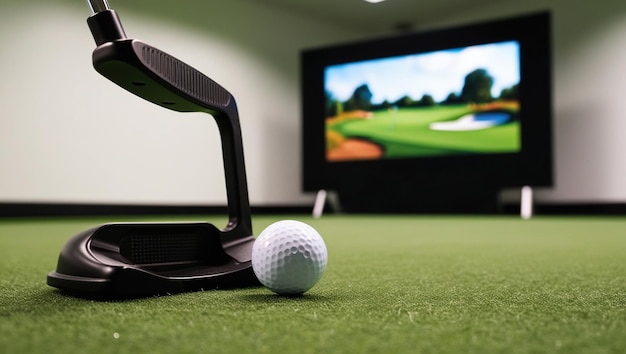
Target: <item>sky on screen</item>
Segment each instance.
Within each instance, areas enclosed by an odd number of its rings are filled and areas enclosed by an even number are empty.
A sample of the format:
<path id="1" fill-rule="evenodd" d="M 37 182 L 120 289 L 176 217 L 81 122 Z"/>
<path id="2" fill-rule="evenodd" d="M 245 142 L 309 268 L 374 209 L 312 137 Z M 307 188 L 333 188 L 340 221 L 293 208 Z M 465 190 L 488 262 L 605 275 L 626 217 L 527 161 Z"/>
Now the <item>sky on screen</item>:
<path id="1" fill-rule="evenodd" d="M 519 44 L 515 41 L 508 41 L 433 52 L 362 61 L 329 66 L 325 70 L 325 88 L 336 100 L 347 101 L 361 84 L 367 84 L 373 94 L 372 103 L 380 103 L 384 101 L 394 102 L 407 95 L 415 100 L 419 100 L 425 94 L 431 95 L 437 102 L 445 100 L 450 93 L 460 94 L 464 83 L 465 76 L 476 69 L 484 68 L 493 79 L 492 94 L 495 97 L 499 96 L 502 89 L 510 87 L 520 81 L 519 53 Z"/>

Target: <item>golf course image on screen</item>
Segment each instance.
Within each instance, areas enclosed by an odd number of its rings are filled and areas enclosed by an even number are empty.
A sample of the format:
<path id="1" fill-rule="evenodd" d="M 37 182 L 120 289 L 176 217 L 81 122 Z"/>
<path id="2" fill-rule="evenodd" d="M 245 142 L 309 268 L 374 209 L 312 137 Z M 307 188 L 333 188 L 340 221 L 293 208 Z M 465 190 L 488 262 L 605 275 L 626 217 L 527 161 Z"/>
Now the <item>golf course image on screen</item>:
<path id="1" fill-rule="evenodd" d="M 431 52 L 331 65 L 324 70 L 326 155 L 327 161 L 342 161 L 472 154 L 494 154 L 519 152 L 521 148 L 519 88 L 520 80 L 519 45 L 518 41 L 506 41 Z"/>

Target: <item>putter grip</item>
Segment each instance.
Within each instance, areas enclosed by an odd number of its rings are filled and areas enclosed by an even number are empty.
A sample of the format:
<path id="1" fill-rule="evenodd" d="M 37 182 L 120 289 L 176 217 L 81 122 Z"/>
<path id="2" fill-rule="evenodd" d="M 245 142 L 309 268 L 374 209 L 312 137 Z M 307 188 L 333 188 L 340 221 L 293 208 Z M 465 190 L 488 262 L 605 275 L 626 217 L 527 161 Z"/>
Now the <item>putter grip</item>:
<path id="1" fill-rule="evenodd" d="M 140 61 L 155 74 L 170 85 L 194 99 L 212 107 L 225 109 L 230 103 L 232 95 L 225 89 L 215 82 L 192 67 L 164 52 L 139 41 L 134 41 L 133 46 Z"/>

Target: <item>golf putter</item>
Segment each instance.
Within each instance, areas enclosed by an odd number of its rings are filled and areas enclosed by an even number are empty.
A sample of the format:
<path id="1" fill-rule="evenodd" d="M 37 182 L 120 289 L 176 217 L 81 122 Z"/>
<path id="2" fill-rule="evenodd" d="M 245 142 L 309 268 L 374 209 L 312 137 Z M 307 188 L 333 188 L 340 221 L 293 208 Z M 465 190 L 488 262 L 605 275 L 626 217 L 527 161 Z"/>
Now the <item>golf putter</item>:
<path id="1" fill-rule="evenodd" d="M 56 270 L 48 273 L 47 284 L 73 293 L 132 296 L 143 296 L 208 289 L 245 287 L 259 285 L 251 266 L 251 251 L 254 244 L 245 170 L 241 132 L 236 104 L 232 95 L 218 84 L 183 62 L 139 40 L 127 38 L 118 16 L 109 6 L 106 0 L 87 0 L 93 14 L 87 20 L 97 46 L 93 53 L 93 65 L 98 72 L 121 87 L 142 98 L 163 107 L 180 112 L 204 112 L 213 116 L 217 122 L 221 140 L 227 192 L 228 224 L 222 229 L 205 222 L 185 223 L 114 223 L 98 226 L 82 232 L 69 239 L 60 253 Z"/>

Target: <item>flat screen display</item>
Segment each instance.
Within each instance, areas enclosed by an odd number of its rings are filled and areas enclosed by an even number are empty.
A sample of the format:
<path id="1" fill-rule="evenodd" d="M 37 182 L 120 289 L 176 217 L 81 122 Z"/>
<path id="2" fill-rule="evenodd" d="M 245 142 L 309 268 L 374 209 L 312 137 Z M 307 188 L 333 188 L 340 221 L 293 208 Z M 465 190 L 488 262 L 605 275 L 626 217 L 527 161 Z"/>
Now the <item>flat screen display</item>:
<path id="1" fill-rule="evenodd" d="M 475 212 L 479 210 L 491 212 L 498 210 L 498 193 L 503 188 L 553 185 L 551 15 L 547 11 L 477 23 L 302 50 L 301 54 L 302 142 L 302 187 L 304 191 L 331 190 L 336 192 L 344 212 Z"/>

